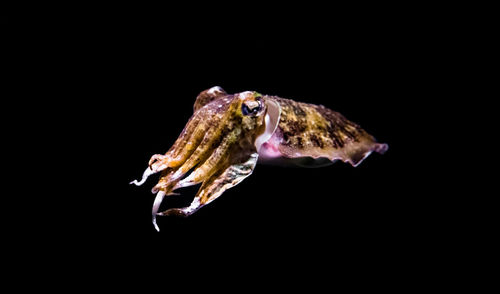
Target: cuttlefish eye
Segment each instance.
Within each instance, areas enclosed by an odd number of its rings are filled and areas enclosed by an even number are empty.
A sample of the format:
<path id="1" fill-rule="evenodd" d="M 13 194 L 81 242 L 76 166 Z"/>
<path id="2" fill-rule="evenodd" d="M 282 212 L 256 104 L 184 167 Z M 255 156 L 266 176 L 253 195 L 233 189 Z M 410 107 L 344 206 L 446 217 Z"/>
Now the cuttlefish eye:
<path id="1" fill-rule="evenodd" d="M 246 116 L 250 115 L 254 115 L 258 113 L 262 108 L 262 103 L 259 98 L 259 100 L 250 101 L 246 101 L 242 103 L 242 114 Z"/>

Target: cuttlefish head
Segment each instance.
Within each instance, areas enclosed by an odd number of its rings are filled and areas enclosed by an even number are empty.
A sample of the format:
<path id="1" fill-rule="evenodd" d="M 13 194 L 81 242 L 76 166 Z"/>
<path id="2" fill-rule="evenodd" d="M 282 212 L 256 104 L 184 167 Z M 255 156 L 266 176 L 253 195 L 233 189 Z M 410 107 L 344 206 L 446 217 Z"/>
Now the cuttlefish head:
<path id="1" fill-rule="evenodd" d="M 229 95 L 219 87 L 214 87 L 200 93 L 194 105 L 194 113 L 176 141 L 165 155 L 154 155 L 151 159 L 141 181 L 132 181 L 137 185 L 141 185 L 150 174 L 161 172 L 160 179 L 152 191 L 158 195 L 153 206 L 153 218 L 156 227 L 155 220 L 159 207 L 164 196 L 173 194 L 176 189 L 202 183 L 199 191 L 190 207 L 168 210 L 161 215 L 175 214 L 188 215 L 217 197 L 225 190 L 237 184 L 252 172 L 258 157 L 258 152 L 262 144 L 268 140 L 277 127 L 279 116 L 279 106 L 272 101 L 268 101 L 259 93 L 250 91 Z"/>

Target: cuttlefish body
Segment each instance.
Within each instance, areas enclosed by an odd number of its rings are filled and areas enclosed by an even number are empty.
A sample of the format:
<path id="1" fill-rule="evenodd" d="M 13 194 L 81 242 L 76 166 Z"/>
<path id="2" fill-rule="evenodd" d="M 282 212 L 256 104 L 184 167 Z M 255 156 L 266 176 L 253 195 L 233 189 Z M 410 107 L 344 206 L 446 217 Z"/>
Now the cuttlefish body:
<path id="1" fill-rule="evenodd" d="M 159 230 L 156 221 L 156 215 L 175 215 L 188 216 L 217 198 L 226 190 L 238 184 L 252 173 L 257 162 L 294 165 L 314 167 L 328 165 L 339 159 L 356 166 L 374 151 L 384 153 L 388 148 L 387 144 L 377 143 L 374 138 L 356 124 L 348 120 L 339 113 L 324 107 L 261 94 L 251 91 L 234 94 L 228 94 L 218 86 L 199 93 L 194 105 L 194 113 L 177 140 L 165 155 L 153 155 L 140 181 L 130 182 L 141 186 L 150 175 L 161 172 L 159 183 L 151 190 L 157 195 L 152 210 L 154 227 Z M 198 184 L 202 184 L 190 206 L 182 208 L 172 208 L 162 212 L 158 212 L 161 202 L 166 195 L 175 195 L 174 190 Z"/>

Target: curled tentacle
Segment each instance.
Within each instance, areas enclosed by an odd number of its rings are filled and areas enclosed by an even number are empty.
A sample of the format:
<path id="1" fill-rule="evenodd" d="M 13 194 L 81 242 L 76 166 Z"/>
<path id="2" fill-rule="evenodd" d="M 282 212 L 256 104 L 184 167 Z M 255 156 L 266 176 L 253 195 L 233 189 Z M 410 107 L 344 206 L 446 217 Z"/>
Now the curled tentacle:
<path id="1" fill-rule="evenodd" d="M 156 217 L 161 204 L 165 195 L 166 195 L 164 191 L 159 191 L 156 196 L 154 202 L 152 210 L 152 221 L 154 226 L 157 231 L 159 231 L 159 228 L 156 221 Z"/>
<path id="2" fill-rule="evenodd" d="M 140 186 L 146 181 L 149 176 L 155 173 L 149 166 L 148 167 L 144 172 L 140 181 L 134 180 L 129 183 L 130 184 L 135 184 L 136 186 Z"/>
<path id="3" fill-rule="evenodd" d="M 211 157 L 211 162 L 215 161 L 216 156 L 221 157 L 227 149 L 226 145 L 230 145 L 229 140 L 233 142 L 237 141 L 237 136 L 240 129 L 229 131 L 227 125 L 219 123 L 222 121 L 227 121 L 232 112 L 226 110 L 231 107 L 232 99 L 227 99 L 223 105 L 215 110 L 208 107 L 198 111 L 205 115 L 205 121 L 199 122 L 195 132 L 199 133 L 191 136 L 194 143 L 190 144 L 180 143 L 175 144 L 167 153 L 152 165 L 159 168 L 167 165 L 169 169 L 164 171 L 158 183 L 152 190 L 153 194 L 162 191 L 168 194 L 177 188 L 177 183 L 191 171 L 196 167 L 206 166 L 203 169 L 204 173 L 198 173 L 197 183 L 203 180 L 204 177 L 209 177 L 205 174 L 209 167 L 214 167 L 214 164 L 204 164 Z M 177 150 L 178 146 L 184 146 L 184 148 L 190 148 L 189 152 L 181 152 Z M 171 158 L 177 154 L 181 154 L 174 159 Z M 207 116 L 207 113 L 214 114 Z M 180 136 L 186 135 L 184 132 Z M 170 163 L 175 160 L 175 164 Z"/>
<path id="4" fill-rule="evenodd" d="M 197 147 L 175 172 L 167 178 L 162 178 L 157 186 L 158 188 L 170 186 L 172 182 L 176 181 L 183 177 L 196 166 L 202 166 L 215 150 L 219 150 L 223 145 L 220 144 L 227 138 L 231 138 L 235 141 L 234 135 L 231 137 L 231 131 L 228 131 L 228 126 L 220 123 L 220 121 L 227 121 L 232 112 L 223 110 L 224 112 L 220 113 L 208 118 L 209 120 L 205 123 L 210 126 L 205 131 L 203 138 Z M 229 109 L 231 100 L 228 100 L 225 107 Z M 205 111 L 211 110 L 209 109 Z"/>
<path id="5" fill-rule="evenodd" d="M 147 168 L 144 172 L 140 181 L 135 180 L 129 183 L 139 186 L 145 182 L 149 176 L 169 168 L 174 168 L 183 164 L 195 150 L 199 145 L 204 137 L 208 126 L 204 124 L 200 124 L 200 115 L 194 115 L 190 120 L 178 139 L 166 154 L 167 155 L 157 154 L 153 155 L 150 160 Z"/>

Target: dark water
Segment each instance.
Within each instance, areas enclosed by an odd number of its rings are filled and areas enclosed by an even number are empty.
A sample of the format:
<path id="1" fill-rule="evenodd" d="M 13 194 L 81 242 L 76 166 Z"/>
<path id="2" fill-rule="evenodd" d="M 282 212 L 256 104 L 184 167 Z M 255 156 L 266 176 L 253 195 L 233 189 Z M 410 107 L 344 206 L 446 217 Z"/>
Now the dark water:
<path id="1" fill-rule="evenodd" d="M 350 271 L 359 266 L 374 271 L 381 265 L 396 269 L 423 256 L 432 239 L 420 237 L 438 235 L 436 230 L 430 231 L 436 198 L 419 192 L 426 179 L 413 158 L 414 145 L 425 145 L 422 137 L 409 135 L 416 122 L 411 117 L 421 109 L 426 79 L 422 71 L 423 58 L 413 38 L 415 28 L 409 24 L 395 25 L 375 18 L 346 22 L 324 16 L 310 22 L 298 22 L 291 18 L 265 24 L 261 18 L 256 26 L 248 25 L 233 31 L 229 20 L 191 27 L 182 22 L 143 15 L 130 18 L 123 16 L 94 18 L 54 18 L 45 26 L 22 24 L 30 47 L 22 45 L 21 53 L 31 69 L 28 73 L 38 81 L 20 87 L 34 90 L 38 95 L 19 95 L 16 101 L 38 120 L 32 124 L 36 145 L 23 145 L 30 153 L 44 151 L 44 164 L 29 173 L 34 180 L 47 175 L 51 180 L 36 185 L 39 196 L 28 196 L 31 212 L 24 216 L 21 230 L 13 229 L 35 259 L 50 260 L 50 255 L 67 257 L 67 264 L 122 265 L 137 261 L 145 271 L 153 264 L 186 269 L 195 263 L 258 266 L 268 273 L 301 263 L 310 268 L 317 263 Z M 130 181 L 139 178 L 152 154 L 166 153 L 191 116 L 194 101 L 198 92 L 217 85 L 232 93 L 251 90 L 305 102 L 325 105 L 351 119 L 390 148 L 384 155 L 373 154 L 356 168 L 340 162 L 323 168 L 307 169 L 257 165 L 254 174 L 188 219 L 159 217 L 160 234 L 153 229 L 150 212 L 154 197 L 150 191 L 158 177 L 152 177 L 141 187 L 129 185 Z M 162 208 L 188 205 L 198 188 L 192 187 L 164 201 Z"/>

